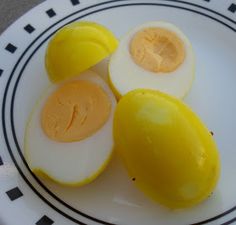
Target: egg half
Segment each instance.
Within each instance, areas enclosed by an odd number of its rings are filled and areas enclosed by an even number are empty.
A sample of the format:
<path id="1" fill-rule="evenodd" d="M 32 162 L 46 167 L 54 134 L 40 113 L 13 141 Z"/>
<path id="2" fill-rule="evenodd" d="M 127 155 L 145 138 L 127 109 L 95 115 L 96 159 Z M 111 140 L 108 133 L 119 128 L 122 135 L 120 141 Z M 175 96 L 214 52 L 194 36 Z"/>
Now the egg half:
<path id="1" fill-rule="evenodd" d="M 85 71 L 98 63 L 113 53 L 118 45 L 118 41 L 112 32 L 108 29 L 102 25 L 94 22 L 88 21 L 76 21 L 60 29 L 53 37 L 48 44 L 46 53 L 45 58 L 45 64 L 48 74 L 50 80 L 55 83 L 71 78 Z"/>
<path id="2" fill-rule="evenodd" d="M 39 175 L 45 175 L 55 181 L 64 185 L 79 186 L 90 182 L 100 174 L 108 163 L 112 153 L 113 147 L 112 128 L 114 109 L 116 105 L 116 100 L 108 85 L 95 73 L 91 71 L 86 71 L 76 78 L 58 85 L 53 85 L 47 89 L 38 101 L 32 112 L 28 122 L 25 134 L 25 156 L 29 166 L 33 172 Z M 50 104 L 56 105 L 49 108 Z M 104 100 L 108 103 L 103 104 Z M 85 92 L 88 88 L 88 93 Z M 91 91 L 96 89 L 96 92 Z"/>
<path id="3" fill-rule="evenodd" d="M 163 21 L 156 21 L 152 22 L 148 22 L 133 29 L 122 38 L 118 48 L 112 56 L 109 65 L 109 77 L 111 86 L 118 97 L 122 96 L 133 89 L 141 88 L 156 89 L 174 96 L 178 98 L 183 98 L 191 87 L 195 72 L 195 56 L 190 42 L 180 29 L 174 25 Z"/>

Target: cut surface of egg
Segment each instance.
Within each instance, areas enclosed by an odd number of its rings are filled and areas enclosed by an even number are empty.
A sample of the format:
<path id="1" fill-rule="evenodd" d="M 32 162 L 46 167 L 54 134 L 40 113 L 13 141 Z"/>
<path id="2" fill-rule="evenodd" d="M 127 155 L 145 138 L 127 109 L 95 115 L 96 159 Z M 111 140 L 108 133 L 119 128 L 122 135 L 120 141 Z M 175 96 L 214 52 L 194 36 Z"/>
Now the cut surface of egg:
<path id="1" fill-rule="evenodd" d="M 148 22 L 133 29 L 122 38 L 118 48 L 112 56 L 109 65 L 109 77 L 111 86 L 118 97 L 119 97 L 134 89 L 141 88 L 155 89 L 169 94 L 179 98 L 184 97 L 191 87 L 194 76 L 195 66 L 195 59 L 191 43 L 181 30 L 174 25 L 166 22 L 158 21 Z"/>
<path id="2" fill-rule="evenodd" d="M 28 122 L 25 134 L 25 154 L 28 164 L 32 171 L 39 175 L 45 175 L 55 181 L 64 185 L 77 186 L 85 184 L 90 182 L 98 176 L 105 168 L 111 157 L 113 146 L 112 130 L 113 116 L 116 100 L 108 85 L 95 73 L 91 71 L 86 71 L 76 78 L 57 85 L 51 85 L 49 89 L 40 98 L 35 106 Z"/>

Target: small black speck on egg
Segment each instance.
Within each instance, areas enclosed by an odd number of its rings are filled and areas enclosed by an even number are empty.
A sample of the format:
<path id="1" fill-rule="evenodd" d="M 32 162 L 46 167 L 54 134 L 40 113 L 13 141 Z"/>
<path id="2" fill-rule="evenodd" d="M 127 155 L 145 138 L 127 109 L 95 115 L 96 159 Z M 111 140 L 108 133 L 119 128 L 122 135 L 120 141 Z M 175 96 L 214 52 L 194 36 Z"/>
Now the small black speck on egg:
<path id="1" fill-rule="evenodd" d="M 214 134 L 213 131 L 210 131 L 210 133 L 213 137 Z"/>
<path id="2" fill-rule="evenodd" d="M 132 181 L 135 181 L 136 179 L 137 178 L 132 178 Z"/>
<path id="3" fill-rule="evenodd" d="M 213 193 L 212 191 L 208 197 L 209 199 L 213 194 Z"/>

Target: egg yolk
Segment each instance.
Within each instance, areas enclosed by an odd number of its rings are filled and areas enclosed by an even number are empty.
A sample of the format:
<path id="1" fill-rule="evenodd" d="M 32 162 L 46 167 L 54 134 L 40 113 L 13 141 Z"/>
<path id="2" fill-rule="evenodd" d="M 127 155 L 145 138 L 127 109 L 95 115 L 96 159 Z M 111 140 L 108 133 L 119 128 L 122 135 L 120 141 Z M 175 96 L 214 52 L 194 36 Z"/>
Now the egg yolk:
<path id="1" fill-rule="evenodd" d="M 145 69 L 152 72 L 163 72 L 165 73 L 175 71 L 183 62 L 185 58 L 185 50 L 183 42 L 180 39 L 175 33 L 163 28 L 148 28 L 140 31 L 135 34 L 131 41 L 130 46 L 130 53 L 135 63 Z"/>
<path id="2" fill-rule="evenodd" d="M 86 138 L 90 136 L 102 127 L 108 119 L 111 109 L 111 102 L 108 96 L 102 88 L 96 84 L 92 82 L 83 80 L 79 80 L 66 83 L 57 89 L 47 100 L 42 111 L 41 116 L 41 122 L 42 128 L 46 135 L 51 139 L 61 142 L 68 142 L 79 141 Z"/>

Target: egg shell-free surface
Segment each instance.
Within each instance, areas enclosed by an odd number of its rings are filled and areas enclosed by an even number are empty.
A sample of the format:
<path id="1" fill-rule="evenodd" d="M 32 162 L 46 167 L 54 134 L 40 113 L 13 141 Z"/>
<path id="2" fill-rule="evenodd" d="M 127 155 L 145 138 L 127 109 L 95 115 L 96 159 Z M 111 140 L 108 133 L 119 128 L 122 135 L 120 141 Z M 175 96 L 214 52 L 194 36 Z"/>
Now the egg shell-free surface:
<path id="1" fill-rule="evenodd" d="M 119 97 L 134 89 L 141 88 L 156 89 L 174 96 L 178 98 L 183 98 L 187 93 L 190 89 L 194 78 L 195 70 L 195 58 L 191 43 L 181 30 L 174 25 L 166 22 L 160 21 L 154 21 L 152 22 L 148 22 L 137 27 L 133 29 L 124 36 L 121 40 L 118 48 L 112 56 L 110 61 L 109 68 L 109 72 L 110 80 L 117 93 Z M 185 58 L 183 62 L 175 71 L 167 73 L 156 73 L 145 70 L 134 62 L 130 53 L 130 43 L 133 37 L 137 32 L 146 28 L 154 28 L 156 27 L 167 29 L 175 33 L 183 42 L 185 49 Z"/>
<path id="2" fill-rule="evenodd" d="M 107 164 L 111 156 L 113 148 L 112 126 L 114 110 L 116 103 L 115 97 L 108 86 L 99 76 L 88 70 L 75 79 L 88 80 L 97 84 L 106 92 L 110 99 L 112 105 L 109 118 L 103 127 L 89 137 L 78 142 L 67 143 L 57 142 L 50 139 L 46 136 L 41 127 L 41 111 L 48 96 L 55 91 L 58 86 L 53 84 L 40 98 L 34 108 L 28 123 L 25 134 L 25 155 L 30 168 L 38 174 L 45 174 L 52 179 L 60 183 L 67 185 L 81 185 L 90 182 L 100 174 Z"/>
<path id="3" fill-rule="evenodd" d="M 212 136 L 208 130 L 198 117 L 183 103 L 179 100 L 157 91 L 140 89 L 127 93 L 119 102 L 115 111 L 114 124 L 114 130 L 115 148 L 121 157 L 131 177 L 134 178 L 134 182 L 147 196 L 164 205 L 171 208 L 183 208 L 192 206 L 202 201 L 208 197 L 214 189 L 219 178 L 220 166 L 220 161 L 217 148 Z"/>
<path id="4" fill-rule="evenodd" d="M 117 48 L 118 42 L 116 38 L 111 31 L 101 25 L 94 22 L 81 21 L 70 24 L 64 27 L 57 32 L 50 41 L 48 45 L 46 53 L 45 62 L 49 78 L 53 82 L 60 82 L 68 78 L 70 78 L 90 68 L 108 56 Z"/>

